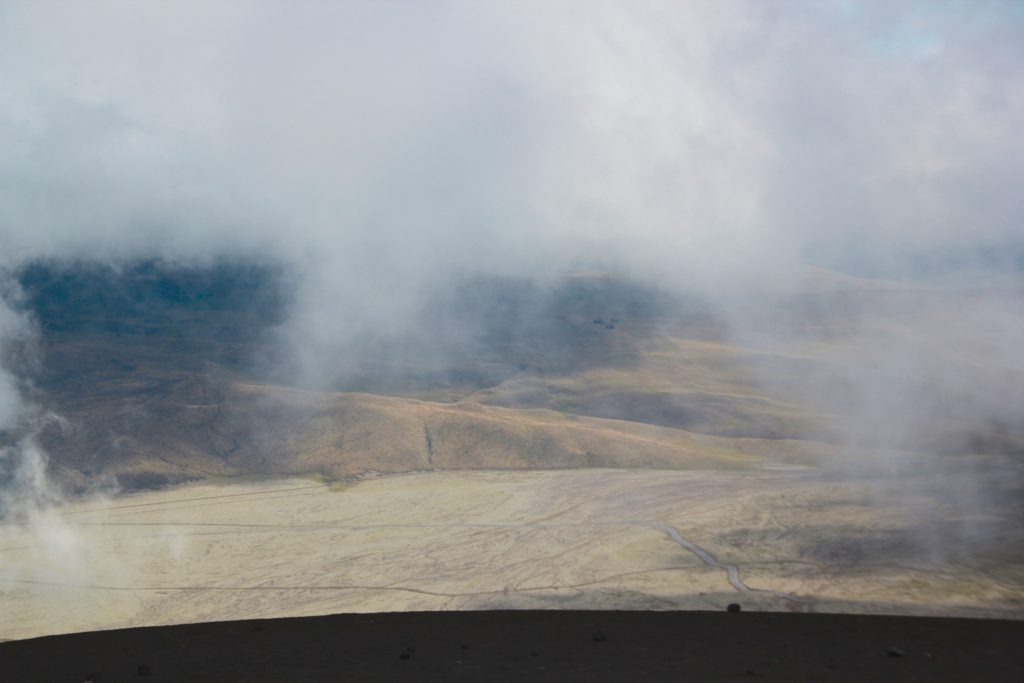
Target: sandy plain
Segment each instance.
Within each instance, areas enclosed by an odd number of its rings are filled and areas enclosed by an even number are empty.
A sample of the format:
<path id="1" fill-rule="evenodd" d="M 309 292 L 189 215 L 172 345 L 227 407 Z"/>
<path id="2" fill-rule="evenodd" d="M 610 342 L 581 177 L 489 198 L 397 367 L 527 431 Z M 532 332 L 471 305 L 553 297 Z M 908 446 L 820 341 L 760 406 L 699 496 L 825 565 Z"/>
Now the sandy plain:
<path id="1" fill-rule="evenodd" d="M 719 609 L 738 601 L 746 610 L 850 612 L 1017 618 L 1024 616 L 1024 573 L 1019 562 L 990 562 L 956 548 L 956 531 L 933 522 L 949 519 L 948 502 L 920 491 L 911 501 L 904 487 L 882 492 L 876 484 L 829 478 L 814 470 L 790 466 L 748 471 L 607 470 L 425 472 L 378 478 L 340 487 L 300 478 L 206 482 L 100 500 L 81 500 L 39 516 L 27 525 L 0 527 L 0 640 L 109 628 L 351 612 L 500 609 Z"/>

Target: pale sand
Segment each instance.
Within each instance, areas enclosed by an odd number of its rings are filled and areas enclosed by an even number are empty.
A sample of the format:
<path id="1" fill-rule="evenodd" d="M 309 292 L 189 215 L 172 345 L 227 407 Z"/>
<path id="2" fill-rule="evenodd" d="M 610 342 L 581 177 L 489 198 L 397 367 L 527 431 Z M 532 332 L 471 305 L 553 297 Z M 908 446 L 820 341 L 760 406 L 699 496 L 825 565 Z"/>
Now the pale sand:
<path id="1" fill-rule="evenodd" d="M 304 479 L 197 484 L 97 501 L 79 501 L 25 527 L 0 527 L 0 639 L 120 627 L 345 612 L 520 608 L 611 609 L 721 609 L 734 600 L 748 609 L 846 611 L 1020 617 L 1024 582 L 1019 563 L 999 566 L 944 559 L 932 550 L 909 551 L 887 540 L 941 511 L 941 500 L 871 500 L 853 483 L 830 483 L 806 470 L 745 472 L 608 470 L 429 472 L 375 479 L 336 489 Z M 741 582 L 755 591 L 746 592 L 729 583 L 727 568 L 713 566 L 672 537 L 669 528 L 722 563 L 736 564 Z"/>

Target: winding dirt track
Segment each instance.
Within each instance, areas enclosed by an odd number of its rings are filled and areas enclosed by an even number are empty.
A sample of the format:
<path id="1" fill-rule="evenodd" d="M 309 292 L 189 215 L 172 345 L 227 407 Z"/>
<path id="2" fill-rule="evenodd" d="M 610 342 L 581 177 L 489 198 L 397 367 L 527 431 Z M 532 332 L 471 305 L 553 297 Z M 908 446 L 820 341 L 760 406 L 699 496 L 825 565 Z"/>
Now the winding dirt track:
<path id="1" fill-rule="evenodd" d="M 738 592 L 760 592 L 804 605 L 813 605 L 813 600 L 784 592 L 749 587 L 741 578 L 738 567 L 734 564 L 720 562 L 712 553 L 681 536 L 676 528 L 661 523 L 630 520 L 625 522 L 540 524 L 534 523 L 508 524 L 476 524 L 470 523 L 448 524 L 376 524 L 346 525 L 266 525 L 189 523 L 181 526 L 251 527 L 297 531 L 326 530 L 415 529 L 556 529 L 589 527 L 640 526 L 664 532 L 679 545 L 699 557 L 706 565 L 725 570 L 728 583 Z M 49 580 L 14 576 L 0 576 L 0 582 L 46 585 L 122 591 L 142 590 L 398 590 L 433 595 L 449 596 L 454 595 L 409 587 L 369 585 L 365 584 L 336 586 L 236 586 L 178 585 L 113 585 Z M 163 528 L 175 525 L 166 523 L 100 522 L 75 522 L 75 526 L 124 527 L 157 526 Z M 1 548 L 0 551 L 46 547 L 43 545 Z M 544 588 L 574 588 L 580 584 L 567 584 L 563 586 L 552 586 Z M 504 591 L 478 591 L 477 595 L 498 594 Z"/>
<path id="2" fill-rule="evenodd" d="M 802 605 L 809 607 L 815 602 L 810 599 L 779 591 L 751 588 L 741 579 L 738 567 L 733 564 L 719 562 L 716 557 L 702 547 L 683 538 L 674 527 L 655 523 L 647 523 L 639 522 L 639 524 L 663 531 L 673 540 L 681 546 L 697 555 L 708 566 L 725 569 L 728 581 L 738 592 L 761 592 Z"/>

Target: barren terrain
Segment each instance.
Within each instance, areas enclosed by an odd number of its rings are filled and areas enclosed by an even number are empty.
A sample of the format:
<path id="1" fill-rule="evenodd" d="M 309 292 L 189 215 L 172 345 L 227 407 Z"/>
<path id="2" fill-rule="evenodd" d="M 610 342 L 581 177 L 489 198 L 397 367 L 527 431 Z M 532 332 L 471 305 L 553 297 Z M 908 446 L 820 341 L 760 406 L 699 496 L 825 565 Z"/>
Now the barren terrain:
<path id="1" fill-rule="evenodd" d="M 550 289 L 499 279 L 470 282 L 424 317 L 421 330 L 395 348 L 372 344 L 348 349 L 359 359 L 348 374 L 310 378 L 289 370 L 288 347 L 276 333 L 288 295 L 270 272 L 231 264 L 189 271 L 145 262 L 119 273 L 95 267 L 33 267 L 21 277 L 41 332 L 37 377 L 26 389 L 41 408 L 35 439 L 49 455 L 49 476 L 64 487 L 64 504 L 55 508 L 12 505 L 0 530 L 0 638 L 198 621 L 403 610 L 554 609 L 722 609 L 733 601 L 755 610 L 1021 617 L 1024 601 L 1024 497 L 1020 489 L 1024 427 L 1010 405 L 1000 421 L 969 409 L 977 395 L 915 386 L 877 361 L 873 344 L 900 341 L 917 362 L 933 364 L 961 385 L 1014 387 L 1024 380 L 979 338 L 947 347 L 907 326 L 908 315 L 943 314 L 992 294 L 815 281 L 810 291 L 775 309 L 775 338 L 739 338 L 697 301 L 675 299 L 606 274 L 571 275 Z M 17 445 L 20 433 L 0 434 L 0 446 Z"/>
<path id="2" fill-rule="evenodd" d="M 879 501 L 876 488 L 831 482 L 809 469 L 789 468 L 744 472 L 581 470 L 538 472 L 430 472 L 372 479 L 341 488 L 301 479 L 200 484 L 68 505 L 26 528 L 5 527 L 0 534 L 3 570 L 0 580 L 1 637 L 8 639 L 104 628 L 352 612 L 531 608 L 586 609 L 722 609 L 732 601 L 748 609 L 1022 617 L 1020 567 L 963 554 L 951 523 L 931 546 L 922 544 L 922 530 L 946 503 L 923 495 L 912 508 L 896 497 Z"/>

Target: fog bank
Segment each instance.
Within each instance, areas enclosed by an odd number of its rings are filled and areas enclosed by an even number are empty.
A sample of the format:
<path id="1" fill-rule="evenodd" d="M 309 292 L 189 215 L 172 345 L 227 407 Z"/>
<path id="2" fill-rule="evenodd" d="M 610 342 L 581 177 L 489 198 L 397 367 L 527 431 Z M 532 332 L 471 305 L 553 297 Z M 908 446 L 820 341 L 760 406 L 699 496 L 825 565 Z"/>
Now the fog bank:
<path id="1" fill-rule="evenodd" d="M 1024 69 L 1024 14 L 1012 3 L 846 2 L 768 4 L 735 2 L 320 3 L 5 3 L 0 12 L 0 266 L 10 272 L 41 259 L 107 264 L 116 269 L 143 258 L 199 269 L 225 258 L 273 263 L 287 274 L 290 304 L 277 332 L 289 348 L 288 372 L 297 383 L 340 381 L 360 369 L 362 348 L 397 348 L 420 332 L 425 308 L 480 277 L 520 279 L 545 290 L 569 272 L 601 272 L 706 302 L 738 343 L 777 345 L 788 338 L 781 308 L 807 285 L 808 266 L 924 288 L 1019 283 L 1024 247 L 1022 195 L 1015 186 L 1024 173 Z M 1018 290 L 1004 289 L 998 298 L 968 297 L 949 309 L 900 315 L 900 330 L 885 330 L 892 314 L 869 312 L 856 320 L 854 349 L 837 349 L 832 373 L 804 378 L 803 398 L 847 409 L 851 444 L 868 437 L 894 448 L 918 443 L 955 405 L 975 418 L 1019 422 L 1022 353 Z M 0 379 L 0 420 L 7 431 L 27 409 L 29 366 L 7 355 Z M 448 359 L 479 326 L 455 315 L 427 355 Z M 21 339 L 31 327 L 8 288 L 0 322 L 5 340 Z M 969 371 L 975 347 L 1005 372 Z"/>

